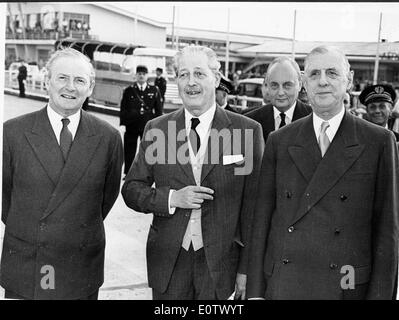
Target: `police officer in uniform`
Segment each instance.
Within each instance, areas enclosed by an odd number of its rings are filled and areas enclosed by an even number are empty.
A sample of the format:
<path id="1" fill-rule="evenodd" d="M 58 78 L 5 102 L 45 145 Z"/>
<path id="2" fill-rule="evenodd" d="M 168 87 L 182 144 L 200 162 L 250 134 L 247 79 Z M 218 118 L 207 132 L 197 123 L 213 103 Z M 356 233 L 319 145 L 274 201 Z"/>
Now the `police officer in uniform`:
<path id="1" fill-rule="evenodd" d="M 165 99 L 165 95 L 167 86 L 167 82 L 165 78 L 163 76 L 162 78 L 163 69 L 158 67 L 157 69 L 156 67 L 156 74 L 157 76 L 154 82 L 155 86 L 156 86 L 159 88 L 161 95 L 162 99 L 162 103 L 164 103 Z"/>
<path id="2" fill-rule="evenodd" d="M 388 121 L 391 115 L 393 107 L 393 104 L 396 98 L 396 93 L 392 86 L 388 85 L 377 84 L 367 87 L 363 90 L 359 96 L 359 101 L 366 107 L 367 115 L 367 120 L 377 125 L 385 127 L 387 129 L 389 129 L 388 125 Z M 399 133 L 392 131 L 395 136 L 397 141 L 399 141 Z"/>
<path id="3" fill-rule="evenodd" d="M 229 94 L 234 91 L 234 87 L 233 86 L 229 80 L 223 77 L 221 77 L 220 83 L 218 87 L 216 89 L 216 102 L 218 106 L 226 110 L 233 112 L 238 112 L 232 108 L 228 103 L 228 94 Z"/>
<path id="4" fill-rule="evenodd" d="M 24 61 L 22 61 L 22 63 L 20 67 L 18 69 L 18 74 L 17 79 L 18 77 L 19 91 L 19 97 L 25 98 L 25 81 L 27 78 L 27 68 L 25 65 Z"/>
<path id="5" fill-rule="evenodd" d="M 148 70 L 146 66 L 137 66 L 136 71 L 136 77 L 137 81 L 125 89 L 122 98 L 120 108 L 120 125 L 125 126 L 124 141 L 124 152 L 125 162 L 124 173 L 127 174 L 134 159 L 136 153 L 138 137 L 142 138 L 143 131 L 146 124 L 149 120 L 161 115 L 163 110 L 161 93 L 155 85 L 151 85 L 147 83 L 147 76 Z"/>

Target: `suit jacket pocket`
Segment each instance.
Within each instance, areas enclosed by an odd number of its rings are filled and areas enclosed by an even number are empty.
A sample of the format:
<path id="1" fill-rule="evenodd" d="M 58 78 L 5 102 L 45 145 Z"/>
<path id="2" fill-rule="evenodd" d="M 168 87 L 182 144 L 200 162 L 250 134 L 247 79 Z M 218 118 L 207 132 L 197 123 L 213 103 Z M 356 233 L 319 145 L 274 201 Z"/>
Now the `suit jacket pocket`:
<path id="1" fill-rule="evenodd" d="M 362 284 L 369 282 L 370 278 L 371 270 L 371 266 L 369 265 L 365 265 L 367 266 L 362 266 L 354 267 L 354 272 L 355 278 L 354 283 L 355 281 L 355 285 Z"/>

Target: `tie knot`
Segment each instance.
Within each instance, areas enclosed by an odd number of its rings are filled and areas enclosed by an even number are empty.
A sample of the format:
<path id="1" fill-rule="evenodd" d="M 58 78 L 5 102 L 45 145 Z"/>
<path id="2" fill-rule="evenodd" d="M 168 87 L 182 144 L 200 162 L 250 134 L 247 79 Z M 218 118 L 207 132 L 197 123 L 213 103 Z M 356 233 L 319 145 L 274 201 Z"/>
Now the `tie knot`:
<path id="1" fill-rule="evenodd" d="M 63 127 L 67 127 L 69 125 L 70 121 L 68 118 L 65 118 L 61 119 L 61 120 L 63 124 Z"/>
<path id="2" fill-rule="evenodd" d="M 328 127 L 330 126 L 328 122 L 327 121 L 323 121 L 321 125 L 321 133 L 325 133 Z"/>
<path id="3" fill-rule="evenodd" d="M 194 129 L 194 131 L 200 122 L 199 118 L 192 118 L 191 121 L 191 129 Z"/>
<path id="4" fill-rule="evenodd" d="M 280 114 L 280 118 L 284 121 L 286 116 L 285 113 L 281 112 Z"/>

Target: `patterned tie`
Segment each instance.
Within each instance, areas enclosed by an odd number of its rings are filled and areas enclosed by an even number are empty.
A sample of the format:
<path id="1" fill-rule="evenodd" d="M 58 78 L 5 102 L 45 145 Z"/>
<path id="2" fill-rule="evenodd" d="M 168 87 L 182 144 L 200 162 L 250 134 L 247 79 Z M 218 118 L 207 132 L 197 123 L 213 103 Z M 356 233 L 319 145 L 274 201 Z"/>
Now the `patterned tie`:
<path id="1" fill-rule="evenodd" d="M 197 153 L 200 148 L 201 143 L 199 135 L 197 131 L 196 132 L 196 128 L 200 122 L 199 118 L 192 118 L 191 121 L 191 129 L 189 135 L 190 142 L 193 150 L 196 156 Z"/>
<path id="2" fill-rule="evenodd" d="M 280 115 L 281 121 L 279 127 L 280 128 L 281 128 L 286 125 L 285 119 L 286 117 L 285 113 L 281 112 Z"/>
<path id="3" fill-rule="evenodd" d="M 319 145 L 322 157 L 323 157 L 327 150 L 330 144 L 329 138 L 328 137 L 326 133 L 327 128 L 330 126 L 328 122 L 324 121 L 323 121 L 321 125 L 321 130 L 318 143 Z"/>
<path id="4" fill-rule="evenodd" d="M 60 147 L 63 154 L 64 160 L 65 161 L 66 161 L 72 142 L 72 134 L 68 128 L 70 121 L 68 118 L 64 118 L 60 121 L 62 121 L 63 125 L 60 135 Z"/>

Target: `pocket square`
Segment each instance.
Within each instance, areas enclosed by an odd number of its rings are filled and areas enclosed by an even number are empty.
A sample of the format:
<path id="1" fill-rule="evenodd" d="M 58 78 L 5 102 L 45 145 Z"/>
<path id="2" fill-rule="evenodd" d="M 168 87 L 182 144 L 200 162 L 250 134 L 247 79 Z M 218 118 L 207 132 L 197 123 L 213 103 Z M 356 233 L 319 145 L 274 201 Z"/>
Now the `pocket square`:
<path id="1" fill-rule="evenodd" d="M 244 160 L 244 158 L 242 154 L 238 154 L 240 155 L 227 155 L 223 156 L 223 165 L 228 165 L 234 163 L 240 162 Z"/>

